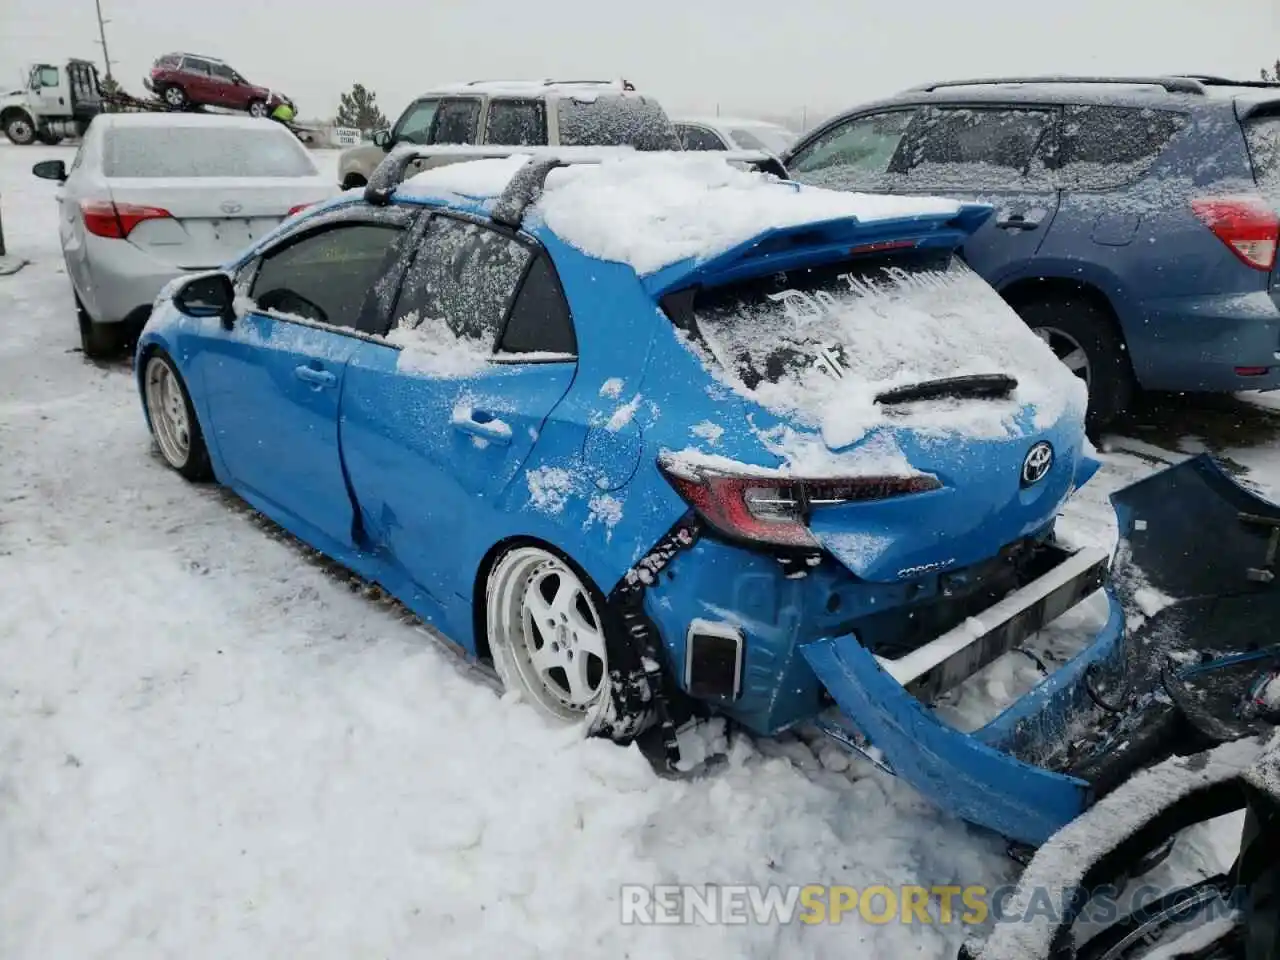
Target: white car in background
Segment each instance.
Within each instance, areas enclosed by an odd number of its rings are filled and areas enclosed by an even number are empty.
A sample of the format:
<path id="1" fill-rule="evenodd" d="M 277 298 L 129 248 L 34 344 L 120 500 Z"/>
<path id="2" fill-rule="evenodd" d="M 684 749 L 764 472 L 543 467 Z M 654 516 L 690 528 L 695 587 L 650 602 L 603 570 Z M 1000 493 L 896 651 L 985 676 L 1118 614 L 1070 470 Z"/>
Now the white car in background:
<path id="1" fill-rule="evenodd" d="M 722 117 L 682 118 L 674 121 L 677 133 L 685 150 L 721 151 L 732 150 L 764 150 L 776 156 L 781 154 L 795 141 L 797 134 L 778 124 L 754 119 Z"/>
<path id="2" fill-rule="evenodd" d="M 166 282 L 186 272 L 216 268 L 300 209 L 337 194 L 336 186 L 320 172 L 309 153 L 284 125 L 246 117 L 192 114 L 102 114 L 92 121 L 69 170 L 61 160 L 43 161 L 33 168 L 34 175 L 59 182 L 60 240 L 75 295 L 82 345 L 87 355 L 96 357 L 116 352 L 147 318 L 154 299 Z"/>

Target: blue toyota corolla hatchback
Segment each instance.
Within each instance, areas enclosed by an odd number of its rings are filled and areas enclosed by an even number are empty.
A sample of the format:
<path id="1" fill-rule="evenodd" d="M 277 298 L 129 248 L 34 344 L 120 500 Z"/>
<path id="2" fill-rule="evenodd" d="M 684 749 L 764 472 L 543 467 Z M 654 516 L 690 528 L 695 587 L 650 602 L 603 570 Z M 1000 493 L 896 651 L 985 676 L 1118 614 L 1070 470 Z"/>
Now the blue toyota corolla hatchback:
<path id="1" fill-rule="evenodd" d="M 706 155 L 613 155 L 559 159 L 526 155 L 455 162 L 398 182 L 411 156 L 392 153 L 369 186 L 294 217 L 225 270 L 172 283 L 161 295 L 138 347 L 136 368 L 147 418 L 165 461 L 191 480 L 215 478 L 298 537 L 388 590 L 550 717 L 624 740 L 649 727 L 666 733 L 689 712 L 720 712 L 765 735 L 814 718 L 837 700 L 849 719 L 883 749 L 927 736 L 876 723 L 876 697 L 840 664 L 831 637 L 854 643 L 902 694 L 927 702 L 1098 587 L 1106 558 L 1056 545 L 1052 526 L 1063 501 L 1097 466 L 1085 453 L 1086 387 L 954 253 L 992 210 L 948 200 L 857 195 L 797 185 Z M 974 614 L 1024 598 L 968 638 Z"/>

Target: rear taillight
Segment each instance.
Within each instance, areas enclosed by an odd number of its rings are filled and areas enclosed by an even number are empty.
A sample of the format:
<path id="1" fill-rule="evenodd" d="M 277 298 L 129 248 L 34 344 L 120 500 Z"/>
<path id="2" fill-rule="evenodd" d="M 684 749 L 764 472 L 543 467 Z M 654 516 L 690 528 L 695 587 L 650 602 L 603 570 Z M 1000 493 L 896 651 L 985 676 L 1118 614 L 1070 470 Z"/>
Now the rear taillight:
<path id="1" fill-rule="evenodd" d="M 172 217 L 168 211 L 161 208 L 125 203 L 115 203 L 103 200 L 83 200 L 80 206 L 86 230 L 95 236 L 120 239 L 127 238 L 138 224 L 147 220 Z"/>
<path id="2" fill-rule="evenodd" d="M 1256 270 L 1269 271 L 1275 267 L 1278 241 L 1280 243 L 1280 219 L 1274 210 L 1259 198 L 1240 197 L 1232 198 L 1192 200 L 1192 207 L 1195 214 L 1243 263 Z"/>
<path id="3" fill-rule="evenodd" d="M 807 526 L 813 509 L 847 503 L 873 501 L 938 489 L 942 485 L 932 475 L 887 475 L 845 478 L 800 478 L 763 474 L 733 473 L 686 463 L 679 458 L 665 455 L 658 460 L 660 469 L 679 494 L 715 529 L 731 538 L 781 546 L 813 548 L 821 546 Z"/>
<path id="4" fill-rule="evenodd" d="M 286 218 L 291 217 L 307 209 L 313 205 L 313 203 L 308 203 L 295 206 L 290 209 L 286 215 Z"/>

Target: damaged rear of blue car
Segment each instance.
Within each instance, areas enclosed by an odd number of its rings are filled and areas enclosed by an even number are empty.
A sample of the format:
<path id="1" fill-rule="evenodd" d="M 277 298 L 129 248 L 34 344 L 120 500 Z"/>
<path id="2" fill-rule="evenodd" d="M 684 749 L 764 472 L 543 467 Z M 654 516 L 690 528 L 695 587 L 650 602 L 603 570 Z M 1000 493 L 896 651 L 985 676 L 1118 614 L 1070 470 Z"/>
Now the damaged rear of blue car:
<path id="1" fill-rule="evenodd" d="M 1023 842 L 1038 843 L 1088 805 L 1117 766 L 1079 773 L 1108 746 L 1074 749 L 1077 719 L 1115 698 L 1126 648 L 1121 594 L 1106 591 L 1107 622 L 1090 646 L 976 733 L 949 727 L 932 708 L 937 699 L 1105 585 L 1107 553 L 1063 547 L 1053 533 L 1060 506 L 1097 469 L 1084 436 L 1085 387 L 955 253 L 991 209 L 944 200 L 861 197 L 805 188 L 706 157 L 559 157 L 553 150 L 479 161 L 486 148 L 404 148 L 388 157 L 365 192 L 291 221 L 222 272 L 166 291 L 140 341 L 137 367 L 148 421 L 169 464 L 195 480 L 207 472 L 301 538 L 389 591 L 550 718 L 624 741 L 645 736 L 678 761 L 677 727 L 687 718 L 717 712 L 764 736 L 810 722 L 905 779 L 946 810 Z M 452 153 L 464 161 L 401 180 L 415 158 Z"/>

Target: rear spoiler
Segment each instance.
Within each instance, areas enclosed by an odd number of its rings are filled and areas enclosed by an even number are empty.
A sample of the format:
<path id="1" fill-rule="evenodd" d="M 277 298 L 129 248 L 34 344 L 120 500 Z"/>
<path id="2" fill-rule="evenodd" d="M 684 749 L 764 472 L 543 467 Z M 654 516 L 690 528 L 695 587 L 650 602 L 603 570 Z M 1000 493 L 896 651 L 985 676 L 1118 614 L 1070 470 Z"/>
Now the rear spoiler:
<path id="1" fill-rule="evenodd" d="M 1275 115 L 1280 114 L 1280 90 L 1277 90 L 1273 98 L 1259 98 L 1237 96 L 1234 100 L 1235 111 L 1238 119 L 1243 123 L 1256 115 Z"/>
<path id="2" fill-rule="evenodd" d="M 497 159 L 524 155 L 530 159 L 512 179 L 494 205 L 493 219 L 512 227 L 518 227 L 526 209 L 541 190 L 551 170 L 578 164 L 590 164 L 623 157 L 644 155 L 632 147 L 580 147 L 564 146 L 548 147 L 444 145 L 420 146 L 406 144 L 393 149 L 373 172 L 365 189 L 365 200 L 371 204 L 385 205 L 402 182 L 409 167 L 415 161 L 435 158 L 470 159 Z M 778 157 L 765 151 L 723 151 L 715 154 L 722 159 L 749 164 L 762 172 L 771 173 L 781 179 L 790 179 Z"/>
<path id="3" fill-rule="evenodd" d="M 750 277 L 828 263 L 854 255 L 926 249 L 954 249 L 962 245 L 993 213 L 994 208 L 988 204 L 964 203 L 955 212 L 916 214 L 866 221 L 850 216 L 769 229 L 713 258 L 702 261 L 687 260 L 672 264 L 642 279 L 647 292 L 658 300 L 676 291 L 697 286 L 719 286 Z"/>

